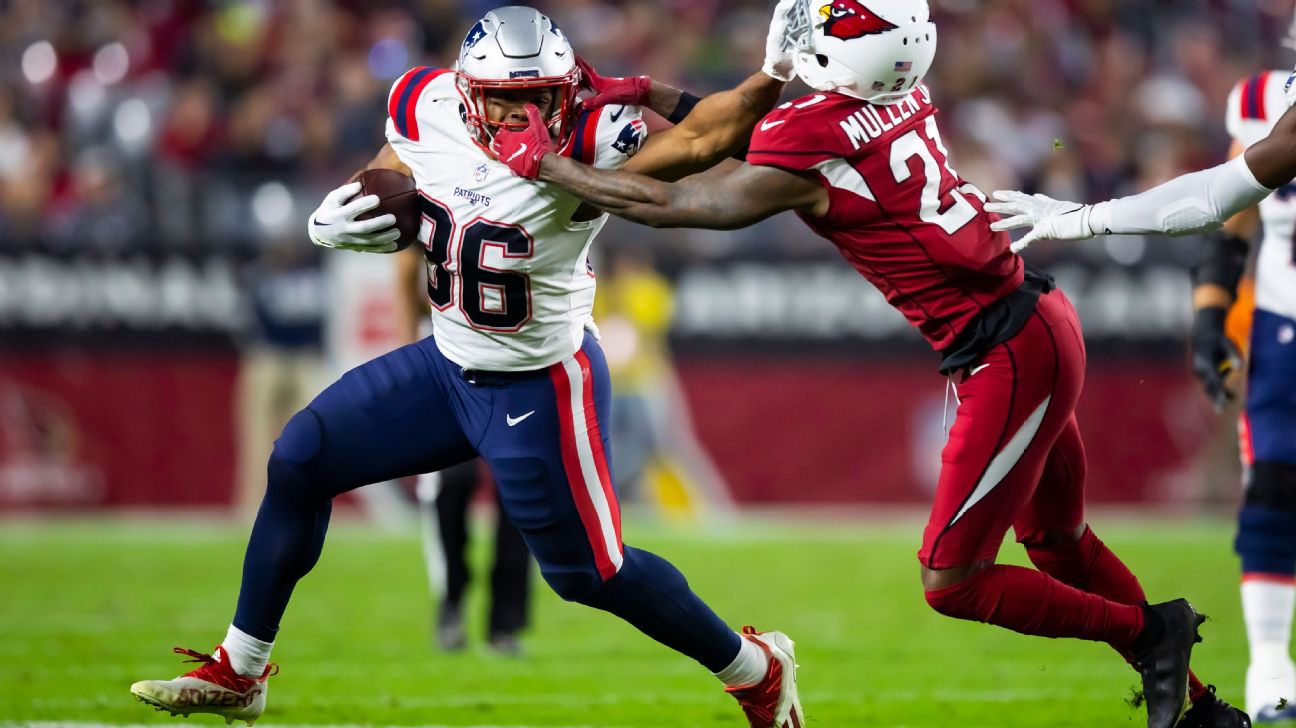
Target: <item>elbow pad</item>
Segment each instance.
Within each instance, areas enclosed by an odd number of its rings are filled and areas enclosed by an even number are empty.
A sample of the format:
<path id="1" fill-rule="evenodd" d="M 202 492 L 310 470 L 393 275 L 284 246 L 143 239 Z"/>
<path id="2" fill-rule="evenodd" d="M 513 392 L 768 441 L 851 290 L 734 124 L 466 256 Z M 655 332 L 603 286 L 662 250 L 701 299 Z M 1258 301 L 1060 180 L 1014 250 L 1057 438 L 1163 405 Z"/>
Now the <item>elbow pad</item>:
<path id="1" fill-rule="evenodd" d="M 1216 232 L 1206 236 L 1200 251 L 1200 257 L 1192 269 L 1193 285 L 1214 284 L 1223 288 L 1236 298 L 1238 284 L 1245 270 L 1250 248 L 1249 241 L 1226 232 Z"/>

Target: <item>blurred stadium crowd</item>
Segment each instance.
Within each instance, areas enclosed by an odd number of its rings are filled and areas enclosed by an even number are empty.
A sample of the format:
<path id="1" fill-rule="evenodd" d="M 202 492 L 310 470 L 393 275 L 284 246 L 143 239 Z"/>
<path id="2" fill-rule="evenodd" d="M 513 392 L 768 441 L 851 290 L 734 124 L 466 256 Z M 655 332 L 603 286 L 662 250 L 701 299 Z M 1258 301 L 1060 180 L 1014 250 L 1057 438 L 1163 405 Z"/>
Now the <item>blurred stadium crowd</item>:
<path id="1" fill-rule="evenodd" d="M 412 64 L 452 64 L 462 35 L 476 17 L 499 2 L 312 0 L 7 0 L 0 7 L 0 251 L 123 251 L 147 243 L 172 248 L 305 242 L 301 223 L 320 197 L 366 161 L 381 144 L 385 97 L 391 81 Z M 1098 198 L 1143 186 L 1221 159 L 1228 145 L 1222 123 L 1225 98 L 1236 79 L 1257 69 L 1291 65 L 1281 44 L 1291 18 L 1291 3 L 1279 0 L 932 0 L 942 39 L 931 79 L 958 170 L 985 190 L 1025 185 L 1065 199 Z M 566 30 L 576 48 L 606 73 L 645 73 L 701 93 L 728 86 L 758 67 L 770 3 L 763 0 L 563 0 L 538 3 Z M 777 223 L 731 238 L 729 245 L 831 254 L 831 248 Z"/>

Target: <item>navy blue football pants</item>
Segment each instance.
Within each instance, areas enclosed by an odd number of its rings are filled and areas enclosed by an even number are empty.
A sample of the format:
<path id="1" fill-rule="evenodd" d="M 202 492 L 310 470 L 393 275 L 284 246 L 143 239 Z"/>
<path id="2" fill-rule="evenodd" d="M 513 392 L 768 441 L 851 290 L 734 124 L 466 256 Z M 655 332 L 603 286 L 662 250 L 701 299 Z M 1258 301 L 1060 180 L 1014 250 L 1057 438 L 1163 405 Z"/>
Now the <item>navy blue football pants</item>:
<path id="1" fill-rule="evenodd" d="M 1256 579 L 1292 583 L 1296 576 L 1296 321 L 1259 308 L 1255 312 L 1252 326 L 1245 413 L 1240 423 L 1241 447 L 1246 473 L 1245 503 L 1240 511 L 1235 548 L 1241 558 L 1244 580 Z"/>
<path id="2" fill-rule="evenodd" d="M 468 372 L 443 356 L 431 337 L 368 362 L 347 373 L 290 420 L 277 441 L 268 465 L 268 485 L 247 548 L 234 626 L 259 639 L 272 642 L 296 582 L 312 568 L 320 556 L 334 496 L 367 484 L 443 469 L 481 454 L 493 472 L 505 515 L 518 527 L 540 566 L 543 577 L 561 597 L 616 614 L 659 642 L 690 656 L 715 673 L 729 665 L 739 652 L 740 639 L 689 587 L 681 572 L 660 557 L 621 544 L 619 508 L 608 463 L 609 378 L 603 352 L 589 334 L 576 354 L 545 369 L 522 373 Z"/>

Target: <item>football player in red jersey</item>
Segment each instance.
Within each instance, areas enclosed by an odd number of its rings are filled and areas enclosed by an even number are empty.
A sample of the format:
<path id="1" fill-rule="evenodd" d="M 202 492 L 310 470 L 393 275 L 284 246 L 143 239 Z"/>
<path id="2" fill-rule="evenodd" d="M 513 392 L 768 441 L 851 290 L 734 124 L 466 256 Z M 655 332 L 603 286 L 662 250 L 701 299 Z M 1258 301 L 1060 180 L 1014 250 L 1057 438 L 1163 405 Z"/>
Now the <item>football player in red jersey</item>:
<path id="1" fill-rule="evenodd" d="M 552 154 L 537 114 L 530 129 L 497 135 L 494 150 L 518 174 L 561 185 L 600 208 L 654 227 L 738 228 L 791 209 L 885 294 L 942 356 L 940 368 L 957 386 L 960 404 L 942 459 L 943 467 L 919 556 L 926 599 L 936 611 L 952 617 L 987 622 L 1028 634 L 1109 642 L 1141 671 L 1150 727 L 1250 725 L 1245 714 L 1220 700 L 1189 673 L 1189 658 L 1202 619 L 1184 599 L 1148 606 L 1138 580 L 1083 522 L 1085 455 L 1074 412 L 1083 382 L 1086 352 L 1075 311 L 1049 275 L 1025 265 L 1009 248 L 1009 237 L 992 230 L 985 196 L 953 171 L 940 136 L 931 93 L 921 82 L 935 55 L 936 35 L 926 0 L 802 0 L 799 17 L 797 72 L 816 92 L 776 108 L 755 129 L 744 166 L 720 168 L 670 184 L 632 174 L 594 169 Z M 1038 569 L 995 564 L 997 550 L 1010 526 Z M 1187 696 L 1196 704 L 1184 714 Z"/>

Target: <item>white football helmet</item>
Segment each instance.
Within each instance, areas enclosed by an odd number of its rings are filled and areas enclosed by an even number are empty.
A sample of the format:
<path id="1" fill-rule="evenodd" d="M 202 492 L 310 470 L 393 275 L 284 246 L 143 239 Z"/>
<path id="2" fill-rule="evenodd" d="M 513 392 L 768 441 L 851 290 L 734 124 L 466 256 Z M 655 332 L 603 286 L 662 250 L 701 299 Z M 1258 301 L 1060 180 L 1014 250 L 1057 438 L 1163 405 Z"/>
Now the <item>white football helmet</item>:
<path id="1" fill-rule="evenodd" d="M 840 92 L 876 104 L 897 103 L 921 82 L 930 67 L 936 50 L 937 32 L 926 0 L 800 0 L 789 31 L 797 48 L 796 71 L 803 81 L 816 90 Z"/>
<path id="2" fill-rule="evenodd" d="M 533 8 L 522 6 L 507 6 L 490 11 L 470 29 L 462 45 L 456 68 L 457 85 L 466 102 L 467 110 L 466 122 L 481 142 L 487 145 L 499 127 L 519 130 L 527 125 L 491 122 L 487 113 L 486 96 L 492 90 L 553 87 L 556 99 L 554 109 L 547 121 L 552 134 L 561 143 L 566 137 L 576 105 L 580 76 L 574 52 L 565 36 L 552 20 Z"/>

